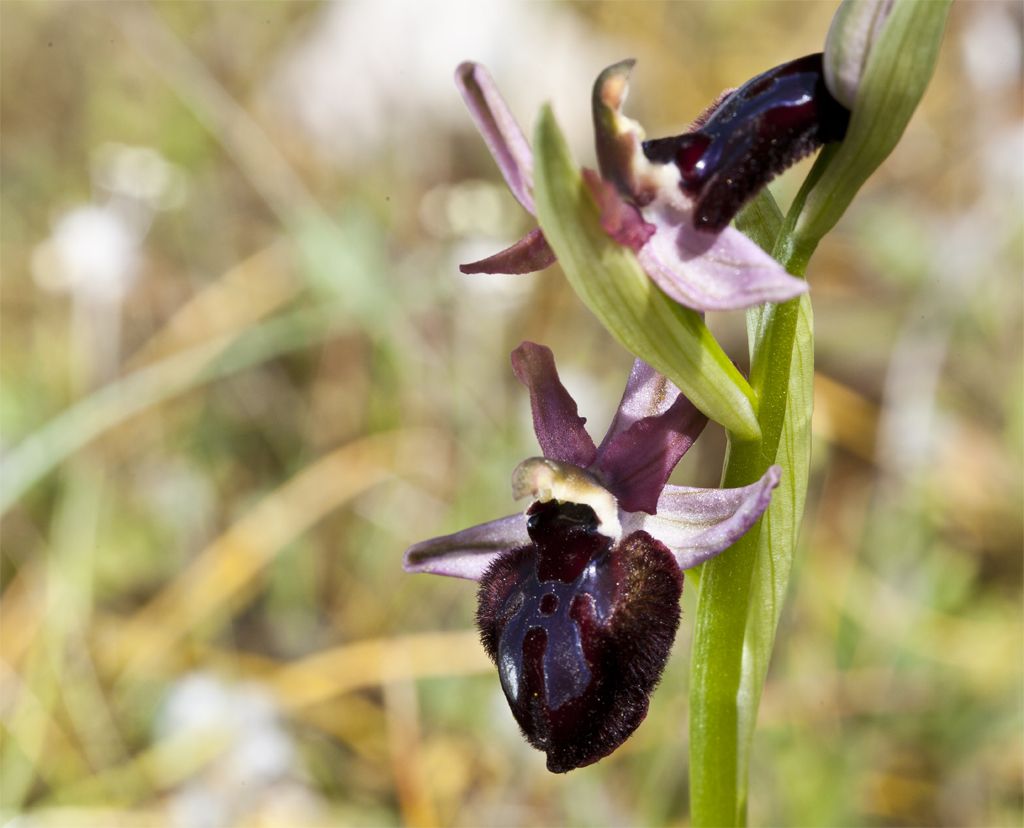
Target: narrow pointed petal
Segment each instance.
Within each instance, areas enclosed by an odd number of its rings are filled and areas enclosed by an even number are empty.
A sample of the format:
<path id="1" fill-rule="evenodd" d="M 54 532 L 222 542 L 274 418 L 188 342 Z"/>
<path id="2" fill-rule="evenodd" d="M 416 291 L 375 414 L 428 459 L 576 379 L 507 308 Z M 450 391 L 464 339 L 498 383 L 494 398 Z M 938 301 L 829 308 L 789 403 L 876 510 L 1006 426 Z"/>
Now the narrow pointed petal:
<path id="1" fill-rule="evenodd" d="M 642 528 L 668 547 L 684 570 L 697 565 L 725 550 L 750 529 L 768 507 L 772 490 L 780 483 L 781 468 L 773 465 L 759 481 L 746 487 L 731 489 L 706 489 L 672 486 L 666 486 L 658 503 L 657 515 L 633 514 L 623 521 L 622 528 L 624 535 Z"/>
<path id="2" fill-rule="evenodd" d="M 560 381 L 551 349 L 531 342 L 523 342 L 512 354 L 512 365 L 515 376 L 529 389 L 535 433 L 545 458 L 585 468 L 592 463 L 596 454 L 596 447 L 584 427 L 586 420 L 579 416 L 576 403 Z"/>
<path id="3" fill-rule="evenodd" d="M 556 261 L 555 255 L 545 239 L 541 230 L 537 228 L 506 249 L 485 259 L 476 262 L 460 265 L 460 271 L 465 274 L 527 274 L 545 269 Z"/>
<path id="4" fill-rule="evenodd" d="M 599 209 L 601 226 L 615 241 L 637 252 L 645 245 L 655 231 L 655 226 L 644 221 L 642 214 L 636 206 L 624 200 L 615 187 L 592 170 L 584 168 L 582 172 L 583 179 L 595 201 Z"/>
<path id="5" fill-rule="evenodd" d="M 654 514 L 659 505 L 659 496 L 674 468 L 707 424 L 707 418 L 685 397 L 677 392 L 674 400 L 663 413 L 637 420 L 624 430 L 618 430 L 619 423 L 612 422 L 618 433 L 602 442 L 594 467 L 625 510 L 632 512 L 640 511 Z"/>
<path id="6" fill-rule="evenodd" d="M 635 175 L 634 162 L 643 137 L 634 123 L 621 115 L 622 106 L 628 93 L 628 79 L 636 60 L 627 59 L 605 69 L 596 80 L 592 94 L 592 111 L 595 133 L 596 150 L 601 176 L 612 183 L 621 193 L 634 194 L 638 189 Z"/>
<path id="7" fill-rule="evenodd" d="M 807 291 L 807 282 L 790 275 L 769 255 L 735 228 L 727 227 L 718 235 L 695 230 L 688 210 L 676 204 L 663 203 L 644 211 L 644 218 L 658 229 L 637 256 L 645 271 L 666 294 L 687 307 L 702 311 L 742 309 L 767 302 L 783 302 Z"/>
<path id="8" fill-rule="evenodd" d="M 529 544 L 530 540 L 527 530 L 527 519 L 521 512 L 513 515 L 466 529 L 449 535 L 437 537 L 415 544 L 406 551 L 403 566 L 406 572 L 437 574 L 479 581 L 490 565 L 506 551 Z"/>
<path id="9" fill-rule="evenodd" d="M 681 392 L 673 383 L 641 359 L 635 359 L 621 399 L 605 437 L 599 449 L 599 453 L 619 434 L 627 429 L 640 419 L 657 416 L 668 410 Z"/>
<path id="10" fill-rule="evenodd" d="M 488 147 L 513 195 L 529 213 L 534 214 L 532 170 L 533 158 L 531 149 L 523 133 L 487 70 L 479 64 L 464 61 L 456 70 L 455 79 L 473 120 Z"/>

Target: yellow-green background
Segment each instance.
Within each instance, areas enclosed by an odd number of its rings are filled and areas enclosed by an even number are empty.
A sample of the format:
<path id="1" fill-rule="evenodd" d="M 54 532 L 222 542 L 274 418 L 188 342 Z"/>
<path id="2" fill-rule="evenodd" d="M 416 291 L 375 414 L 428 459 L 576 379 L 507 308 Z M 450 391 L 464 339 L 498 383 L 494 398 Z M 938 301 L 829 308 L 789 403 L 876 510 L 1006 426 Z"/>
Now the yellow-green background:
<path id="1" fill-rule="evenodd" d="M 721 91 L 773 65 L 821 48 L 833 7 L 831 2 L 411 3 L 0 3 L 2 304 L 0 420 L 5 486 L 40 477 L 3 517 L 0 617 L 0 818 L 28 814 L 26 825 L 337 825 L 578 826 L 688 824 L 687 681 L 693 598 L 689 593 L 675 650 L 646 722 L 619 752 L 594 767 L 555 777 L 520 739 L 472 627 L 473 584 L 401 573 L 401 552 L 414 541 L 511 512 L 509 470 L 535 452 L 525 394 L 509 372 L 508 352 L 525 337 L 551 346 L 598 439 L 614 408 L 630 361 L 578 304 L 556 269 L 528 277 L 462 277 L 456 263 L 494 251 L 529 227 L 464 115 L 450 76 L 461 58 L 486 60 L 528 131 L 539 105 L 551 98 L 579 157 L 590 165 L 589 84 L 606 63 L 638 57 L 629 109 L 655 135 L 677 131 Z M 1022 816 L 1021 619 L 1021 227 L 1023 160 L 1020 3 L 956 3 L 934 80 L 901 144 L 820 248 L 809 269 L 818 335 L 814 458 L 807 517 L 760 718 L 751 779 L 750 821 L 764 825 L 1019 825 Z M 88 286 L 62 293 L 46 280 L 47 237 L 66 210 L 109 199 L 96 173 L 111 144 L 153 148 L 174 167 L 177 195 L 156 211 L 138 250 L 139 274 L 119 303 L 90 304 Z M 223 770 L 237 728 L 162 729 L 169 695 L 197 674 L 230 695 L 262 687 L 291 757 L 288 771 L 268 784 Z M 716 484 L 724 436 L 713 425 L 676 472 L 678 483 Z M 734 358 L 745 360 L 741 313 L 710 319 Z M 785 205 L 808 166 L 801 164 L 773 186 Z M 198 789 L 223 811 L 181 805 Z M 318 135 L 296 111 L 322 119 Z"/>

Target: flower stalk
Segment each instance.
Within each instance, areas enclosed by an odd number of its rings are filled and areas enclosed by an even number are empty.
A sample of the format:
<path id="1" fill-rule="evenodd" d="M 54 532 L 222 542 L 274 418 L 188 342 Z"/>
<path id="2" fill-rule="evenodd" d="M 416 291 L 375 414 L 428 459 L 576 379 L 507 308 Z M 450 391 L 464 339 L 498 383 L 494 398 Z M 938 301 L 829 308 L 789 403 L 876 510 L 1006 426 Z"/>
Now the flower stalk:
<path id="1" fill-rule="evenodd" d="M 549 771 L 565 772 L 588 765 L 612 753 L 642 721 L 678 626 L 683 571 L 700 565 L 690 688 L 691 822 L 697 826 L 735 826 L 746 822 L 747 776 L 757 713 L 788 582 L 807 491 L 813 394 L 813 325 L 805 271 L 817 245 L 899 140 L 932 75 L 950 0 L 843 0 L 823 51 L 778 65 L 723 96 L 682 135 L 647 140 L 643 128 L 623 114 L 632 59 L 602 71 L 593 90 L 593 112 L 600 173 L 576 166 L 549 106 L 543 107 L 530 145 L 483 66 L 468 61 L 457 68 L 456 83 L 511 192 L 540 225 L 506 250 L 461 267 L 463 273 L 530 273 L 557 262 L 582 302 L 637 359 L 609 432 L 599 446 L 593 442 L 545 347 L 525 341 L 512 355 L 513 370 L 529 391 L 534 427 L 543 455 L 524 460 L 512 474 L 513 495 L 532 500 L 526 511 L 413 545 L 406 553 L 405 569 L 479 581 L 477 622 L 513 714 L 530 744 L 546 753 Z M 710 418 L 726 427 L 729 444 L 720 490 L 702 490 L 668 485 L 669 475 Z M 705 326 L 704 311 L 746 308 L 751 371 L 745 379 Z M 818 148 L 821 152 L 784 219 L 765 183 Z"/>
<path id="2" fill-rule="evenodd" d="M 693 826 L 745 825 L 748 766 L 756 716 L 803 509 L 806 489 L 813 376 L 813 336 L 807 295 L 748 313 L 748 329 L 751 333 L 751 385 L 756 397 L 760 436 L 751 440 L 732 433 L 722 484 L 737 487 L 778 461 L 784 470 L 779 497 L 774 499 L 763 520 L 721 556 L 703 565 L 695 623 L 690 694 L 690 756 L 691 816 Z M 835 225 L 861 186 L 895 147 L 932 76 L 948 10 L 948 2 L 904 0 L 895 4 L 863 65 L 846 140 L 823 150 L 777 232 L 779 214 L 766 194 L 744 213 L 751 235 L 763 244 L 774 238 L 772 254 L 792 275 L 803 276 L 819 240 Z M 829 43 L 842 41 L 833 33 Z"/>
<path id="3" fill-rule="evenodd" d="M 752 732 L 764 676 L 746 695 L 740 692 L 743 681 L 743 652 L 747 634 L 754 574 L 762 548 L 763 520 L 721 557 L 719 566 L 709 562 L 702 568 L 700 594 L 695 621 L 690 680 L 691 806 L 693 825 L 731 825 L 744 823 L 748 742 Z M 722 486 L 736 486 L 776 459 L 786 422 L 791 370 L 802 304 L 810 311 L 809 299 L 795 299 L 763 312 L 762 334 L 754 343 L 752 365 L 759 365 L 755 390 L 761 403 L 758 409 L 761 438 L 744 441 L 731 434 Z M 806 491 L 808 453 L 799 469 L 796 457 L 789 456 L 783 470 L 784 483 L 791 487 L 799 474 Z M 793 413 L 809 422 L 813 365 L 799 390 L 806 410 Z M 808 326 L 804 336 L 807 352 L 813 354 L 813 336 Z M 804 491 L 799 492 L 800 512 L 785 516 L 799 526 Z M 788 272 L 803 276 L 803 268 L 787 264 Z M 795 549 L 782 550 L 790 560 Z M 775 612 L 770 637 L 774 638 Z"/>

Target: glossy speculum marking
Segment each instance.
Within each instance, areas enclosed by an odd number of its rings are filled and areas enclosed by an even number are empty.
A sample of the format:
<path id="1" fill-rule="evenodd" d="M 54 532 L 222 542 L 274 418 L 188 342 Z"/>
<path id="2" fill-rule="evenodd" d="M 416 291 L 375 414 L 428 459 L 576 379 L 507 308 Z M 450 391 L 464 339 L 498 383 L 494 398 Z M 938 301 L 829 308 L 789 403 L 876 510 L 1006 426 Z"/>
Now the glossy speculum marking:
<path id="1" fill-rule="evenodd" d="M 645 532 L 635 532 L 617 544 L 599 532 L 594 510 L 577 504 L 549 502 L 531 507 L 528 528 L 532 543 L 506 553 L 493 564 L 481 581 L 477 619 L 484 646 L 498 668 L 501 685 L 515 717 L 530 744 L 546 752 L 549 771 L 566 772 L 594 762 L 615 750 L 646 717 L 649 695 L 659 679 L 677 630 L 683 576 L 669 550 Z"/>
<path id="2" fill-rule="evenodd" d="M 832 97 L 825 85 L 820 52 L 781 65 L 760 74 L 726 96 L 697 129 L 686 134 L 643 142 L 643 151 L 648 159 L 657 163 L 675 163 L 681 172 L 680 189 L 696 201 L 693 222 L 697 229 L 717 232 L 726 227 L 743 205 L 777 175 L 824 144 L 844 138 L 850 113 Z"/>

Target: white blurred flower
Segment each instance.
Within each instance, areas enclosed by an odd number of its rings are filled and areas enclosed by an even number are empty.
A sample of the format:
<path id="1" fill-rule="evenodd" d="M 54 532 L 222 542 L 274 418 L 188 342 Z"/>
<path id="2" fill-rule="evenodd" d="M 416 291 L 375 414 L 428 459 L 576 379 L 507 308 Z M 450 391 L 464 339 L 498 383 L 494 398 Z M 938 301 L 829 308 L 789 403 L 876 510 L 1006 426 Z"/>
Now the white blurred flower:
<path id="1" fill-rule="evenodd" d="M 105 143 L 95 151 L 92 161 L 92 178 L 97 189 L 139 202 L 151 211 L 176 208 L 183 203 L 186 191 L 185 174 L 153 148 L 142 146 L 133 146 L 116 143 Z"/>
<path id="2" fill-rule="evenodd" d="M 1019 4 L 983 3 L 971 6 L 972 13 L 962 35 L 961 48 L 966 75 L 976 88 L 992 93 L 998 90 L 1006 90 L 1009 95 L 1020 79 L 1022 64 L 1022 44 Z"/>
<path id="3" fill-rule="evenodd" d="M 151 148 L 107 143 L 99 147 L 93 155 L 92 173 L 95 195 L 94 201 L 68 210 L 55 219 L 50 237 L 39 244 L 33 252 L 32 269 L 37 284 L 47 290 L 70 293 L 88 302 L 115 304 L 122 301 L 137 277 L 141 259 L 141 247 L 155 211 L 180 205 L 185 190 L 184 177 L 180 170 Z"/>
<path id="4" fill-rule="evenodd" d="M 118 212 L 106 206 L 83 205 L 64 213 L 54 224 L 51 236 L 35 248 L 32 258 L 32 270 L 37 284 L 47 290 L 70 293 L 101 302 L 115 303 L 121 301 L 134 281 L 138 271 L 140 238 Z"/>
<path id="5" fill-rule="evenodd" d="M 31 256 L 31 270 L 37 285 L 44 290 L 68 294 L 71 299 L 71 333 L 69 339 L 73 379 L 85 388 L 107 381 L 117 374 L 120 366 L 122 306 L 141 269 L 143 242 L 157 210 L 178 206 L 184 198 L 185 174 L 151 148 L 105 143 L 94 152 L 92 166 L 93 200 L 62 213 L 54 220 L 50 236 L 37 245 Z"/>
<path id="6" fill-rule="evenodd" d="M 537 88 L 554 101 L 567 134 L 582 134 L 590 141 L 590 110 L 577 101 L 580 78 L 590 79 L 601 66 L 621 57 L 622 48 L 588 27 L 571 10 L 551 4 L 535 4 L 504 0 L 480 3 L 463 0 L 433 0 L 427 4 L 399 0 L 336 2 L 326 4 L 307 32 L 283 58 L 270 83 L 271 104 L 284 112 L 287 119 L 302 128 L 328 159 L 352 165 L 386 148 L 407 148 L 403 161 L 428 169 L 434 144 L 412 137 L 438 127 L 470 128 L 452 79 L 456 66 L 466 58 L 481 61 L 502 77 L 517 80 L 508 90 L 509 103 L 528 122 L 537 105 Z"/>
<path id="7" fill-rule="evenodd" d="M 173 824 L 195 828 L 221 828 L 270 811 L 282 818 L 291 817 L 290 822 L 308 822 L 320 808 L 316 795 L 301 784 L 295 745 L 281 719 L 280 711 L 271 696 L 256 684 L 231 684 L 207 673 L 194 673 L 183 678 L 171 689 L 158 716 L 156 730 L 160 739 L 194 740 L 196 744 L 220 744 L 222 749 L 216 758 L 172 793 L 169 804 Z M 299 813 L 285 814 L 280 811 L 286 802 L 293 803 Z"/>

